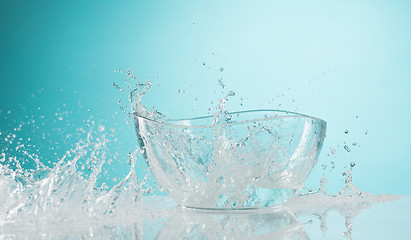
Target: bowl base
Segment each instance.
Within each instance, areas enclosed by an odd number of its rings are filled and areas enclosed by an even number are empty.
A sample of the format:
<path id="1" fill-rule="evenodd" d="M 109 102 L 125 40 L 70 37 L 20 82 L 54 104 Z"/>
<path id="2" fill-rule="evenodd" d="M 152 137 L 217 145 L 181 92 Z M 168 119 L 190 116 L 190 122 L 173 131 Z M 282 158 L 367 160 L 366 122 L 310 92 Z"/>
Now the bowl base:
<path id="1" fill-rule="evenodd" d="M 254 186 L 253 194 L 249 195 L 246 200 L 239 202 L 238 201 L 232 202 L 227 198 L 225 194 L 222 194 L 217 204 L 215 205 L 205 204 L 204 198 L 201 202 L 196 199 L 191 199 L 189 198 L 179 204 L 181 207 L 186 208 L 201 210 L 212 211 L 242 211 L 264 209 L 270 209 L 275 208 L 282 205 L 290 199 L 296 193 L 297 189 L 280 189 L 260 188 Z M 212 197 L 206 202 L 215 202 L 214 197 Z"/>

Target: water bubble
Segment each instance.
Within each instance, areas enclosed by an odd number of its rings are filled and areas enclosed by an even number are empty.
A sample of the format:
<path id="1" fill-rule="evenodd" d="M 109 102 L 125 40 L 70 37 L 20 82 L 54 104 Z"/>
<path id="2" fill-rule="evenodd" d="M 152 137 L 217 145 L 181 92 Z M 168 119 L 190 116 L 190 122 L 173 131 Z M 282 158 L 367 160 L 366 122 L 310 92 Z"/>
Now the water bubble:
<path id="1" fill-rule="evenodd" d="M 352 167 L 356 166 L 355 165 L 355 162 L 351 162 L 350 165 Z"/>
<path id="2" fill-rule="evenodd" d="M 98 126 L 98 131 L 101 132 L 103 132 L 105 129 L 105 127 L 101 125 Z"/>
<path id="3" fill-rule="evenodd" d="M 225 69 L 221 67 L 219 70 L 221 72 L 225 71 L 223 70 Z"/>
<path id="4" fill-rule="evenodd" d="M 346 129 L 344 133 L 347 134 L 350 132 L 347 130 Z"/>

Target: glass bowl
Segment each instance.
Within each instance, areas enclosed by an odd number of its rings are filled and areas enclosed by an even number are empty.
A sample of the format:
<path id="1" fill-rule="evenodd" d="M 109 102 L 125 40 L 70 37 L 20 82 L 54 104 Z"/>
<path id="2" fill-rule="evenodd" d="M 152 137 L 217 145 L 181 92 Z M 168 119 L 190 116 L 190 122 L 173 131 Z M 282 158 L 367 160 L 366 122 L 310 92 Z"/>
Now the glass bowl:
<path id="1" fill-rule="evenodd" d="M 144 151 L 144 156 L 153 174 L 162 188 L 180 205 L 184 207 L 200 209 L 234 210 L 251 209 L 281 205 L 285 202 L 304 186 L 305 181 L 316 162 L 325 136 L 326 122 L 320 119 L 297 113 L 275 110 L 251 110 L 230 113 L 231 119 L 215 124 L 215 116 L 210 116 L 187 119 L 171 120 L 160 122 L 134 113 L 135 125 L 139 143 Z"/>

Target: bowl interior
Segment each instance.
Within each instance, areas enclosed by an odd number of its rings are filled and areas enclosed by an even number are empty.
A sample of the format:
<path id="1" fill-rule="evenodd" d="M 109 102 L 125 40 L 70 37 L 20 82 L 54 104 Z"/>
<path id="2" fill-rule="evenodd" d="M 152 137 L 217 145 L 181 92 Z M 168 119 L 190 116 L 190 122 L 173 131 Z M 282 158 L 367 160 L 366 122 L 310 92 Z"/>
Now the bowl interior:
<path id="1" fill-rule="evenodd" d="M 136 116 L 136 128 L 140 144 L 145 150 L 145 157 L 160 185 L 180 204 L 187 207 L 204 208 L 251 208 L 277 205 L 282 203 L 302 187 L 316 160 L 324 139 L 326 123 L 322 120 L 301 114 L 283 111 L 267 110 L 250 111 L 230 113 L 230 120 L 213 125 L 214 116 L 158 122 L 142 117 Z"/>

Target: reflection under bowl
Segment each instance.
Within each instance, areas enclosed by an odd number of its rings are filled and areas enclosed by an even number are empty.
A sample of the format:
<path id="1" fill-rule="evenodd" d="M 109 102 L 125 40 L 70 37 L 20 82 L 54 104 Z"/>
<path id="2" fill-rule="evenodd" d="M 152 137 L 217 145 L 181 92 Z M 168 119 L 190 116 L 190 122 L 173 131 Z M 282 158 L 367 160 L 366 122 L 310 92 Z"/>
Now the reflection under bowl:
<path id="1" fill-rule="evenodd" d="M 154 176 L 165 191 L 180 205 L 185 207 L 205 209 L 250 209 L 280 205 L 286 201 L 303 187 L 305 181 L 317 160 L 325 136 L 326 122 L 320 119 L 292 112 L 273 110 L 253 110 L 230 113 L 230 121 L 217 124 L 213 124 L 214 116 L 175 120 L 160 122 L 139 115 L 135 113 L 134 116 L 137 135 L 140 145 L 144 151 L 144 156 Z"/>
<path id="2" fill-rule="evenodd" d="M 241 213 L 229 211 L 217 211 L 207 212 L 188 209 L 184 209 L 177 211 L 171 219 L 162 227 L 161 231 L 156 237 L 156 239 L 224 239 L 264 239 L 301 240 L 309 240 L 302 223 L 297 220 L 294 214 L 284 209 L 279 208 L 275 210 L 265 211 L 242 211 Z"/>

